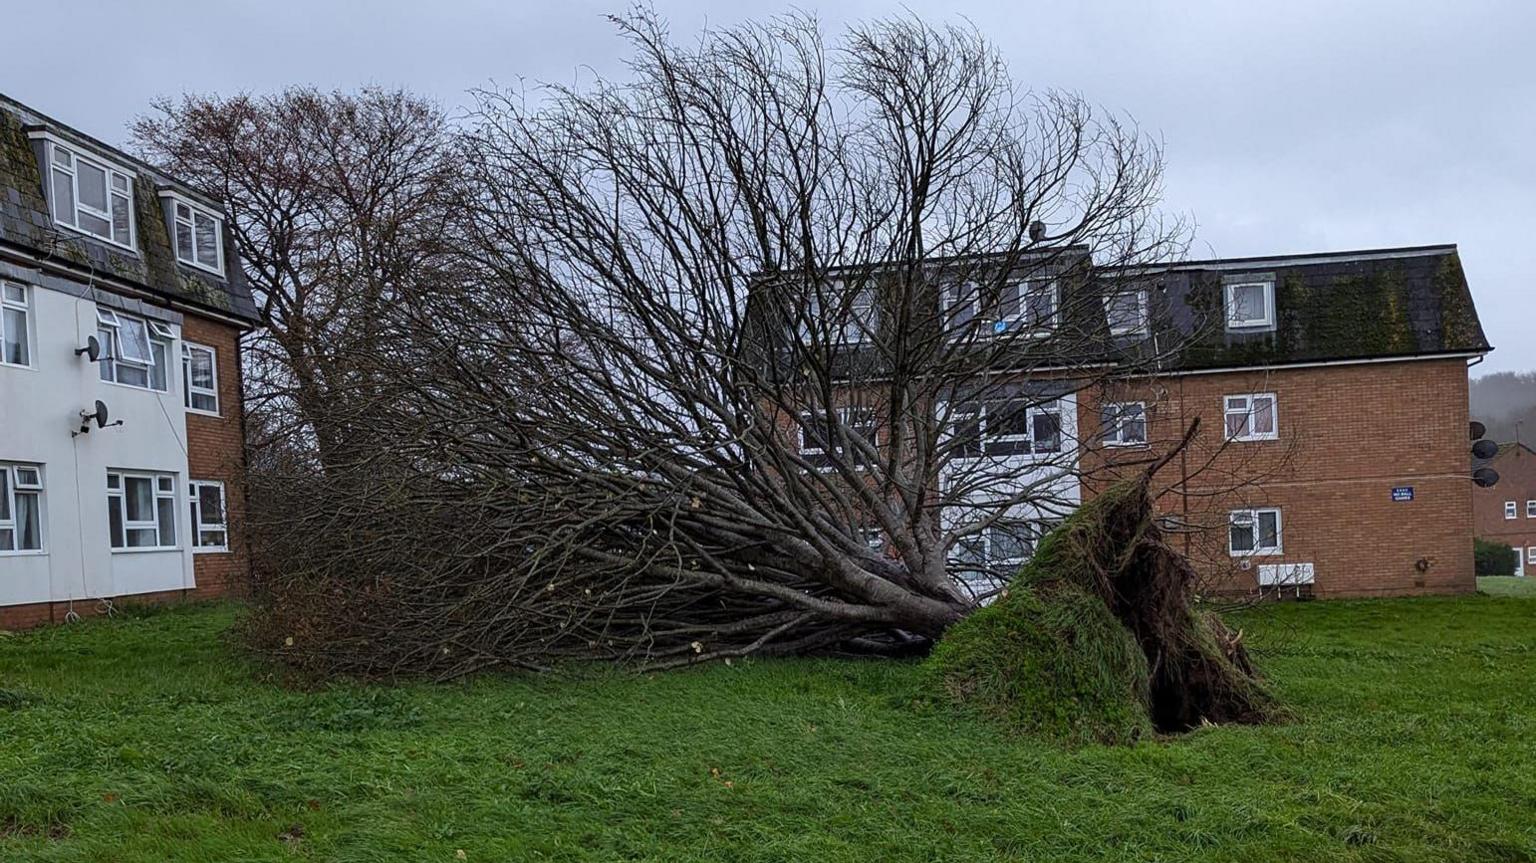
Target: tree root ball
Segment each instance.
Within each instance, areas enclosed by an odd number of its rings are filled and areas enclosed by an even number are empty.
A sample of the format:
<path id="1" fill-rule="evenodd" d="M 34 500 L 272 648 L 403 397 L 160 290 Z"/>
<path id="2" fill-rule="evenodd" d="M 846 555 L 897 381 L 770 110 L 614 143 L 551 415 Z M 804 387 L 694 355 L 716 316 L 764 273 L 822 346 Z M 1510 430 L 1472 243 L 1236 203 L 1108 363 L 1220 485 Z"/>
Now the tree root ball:
<path id="1" fill-rule="evenodd" d="M 1127 743 L 1154 731 L 1173 734 L 1207 723 L 1263 723 L 1281 720 L 1287 715 L 1257 673 L 1239 639 L 1213 614 L 1194 607 L 1195 575 L 1188 561 L 1162 540 L 1148 490 L 1148 478 L 1115 485 L 1079 509 L 1046 538 L 1000 599 L 949 629 L 928 660 L 929 678 L 936 697 L 993 719 L 1012 732 L 1041 735 L 1075 743 Z"/>

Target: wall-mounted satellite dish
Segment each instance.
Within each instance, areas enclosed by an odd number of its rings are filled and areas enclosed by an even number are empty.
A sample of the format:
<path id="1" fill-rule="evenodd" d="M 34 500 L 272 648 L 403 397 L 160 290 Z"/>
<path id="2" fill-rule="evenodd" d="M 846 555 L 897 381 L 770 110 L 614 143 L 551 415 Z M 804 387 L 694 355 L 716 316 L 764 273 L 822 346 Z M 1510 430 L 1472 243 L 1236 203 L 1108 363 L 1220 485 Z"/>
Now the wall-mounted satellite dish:
<path id="1" fill-rule="evenodd" d="M 1497 484 L 1500 475 L 1492 468 L 1484 467 L 1473 471 L 1473 481 L 1478 487 L 1489 488 Z"/>
<path id="2" fill-rule="evenodd" d="M 1483 438 L 1486 434 L 1486 428 L 1485 424 L 1479 421 L 1474 420 L 1469 422 L 1469 433 L 1470 439 L 1475 440 Z"/>
<path id="3" fill-rule="evenodd" d="M 111 426 L 123 425 L 123 420 L 109 421 L 109 409 L 103 401 L 99 399 L 95 401 L 93 410 L 83 410 L 79 412 L 81 419 L 81 425 L 77 431 L 72 432 L 72 437 L 89 433 L 91 429 L 91 422 L 94 420 L 98 428 L 105 428 Z"/>
<path id="4" fill-rule="evenodd" d="M 86 354 L 91 362 L 95 362 L 99 360 L 101 355 L 101 344 L 95 335 L 88 336 L 86 345 L 75 350 L 76 357 L 82 354 Z"/>
<path id="5" fill-rule="evenodd" d="M 1479 459 L 1490 459 L 1494 457 L 1498 454 L 1499 448 L 1498 444 L 1494 441 L 1486 439 L 1476 440 L 1472 447 L 1472 454 Z"/>
<path id="6" fill-rule="evenodd" d="M 95 420 L 99 428 L 104 428 L 108 426 L 109 412 L 108 407 L 103 401 L 98 399 L 94 404 L 94 413 L 91 415 Z"/>

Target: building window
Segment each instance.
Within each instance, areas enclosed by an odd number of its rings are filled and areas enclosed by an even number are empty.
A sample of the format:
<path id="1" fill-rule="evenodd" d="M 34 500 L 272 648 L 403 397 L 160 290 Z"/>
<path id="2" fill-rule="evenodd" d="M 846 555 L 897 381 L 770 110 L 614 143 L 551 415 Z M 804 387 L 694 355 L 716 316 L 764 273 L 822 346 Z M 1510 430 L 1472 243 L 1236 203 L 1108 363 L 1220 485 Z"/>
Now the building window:
<path id="1" fill-rule="evenodd" d="M 1282 549 L 1282 537 L 1281 516 L 1279 508 L 1238 509 L 1229 513 L 1229 553 L 1233 556 L 1241 556 L 1279 554 Z"/>
<path id="2" fill-rule="evenodd" d="M 102 358 L 99 362 L 101 380 L 164 392 L 168 390 L 168 359 L 174 334 L 169 326 L 159 321 L 139 318 L 97 306 L 98 336 L 102 346 Z"/>
<path id="3" fill-rule="evenodd" d="M 179 197 L 172 194 L 168 196 L 171 200 L 173 236 L 178 261 L 218 274 L 223 275 L 222 228 L 222 218 Z"/>
<path id="4" fill-rule="evenodd" d="M 176 547 L 175 514 L 175 477 L 169 474 L 109 471 L 107 475 L 107 492 L 110 544 L 114 550 L 133 549 L 170 549 Z"/>
<path id="5" fill-rule="evenodd" d="M 1526 518 L 1536 518 L 1536 500 L 1526 500 Z"/>
<path id="6" fill-rule="evenodd" d="M 42 527 L 42 502 L 43 488 L 41 466 L 0 462 L 0 554 L 43 551 Z"/>
<path id="7" fill-rule="evenodd" d="M 49 139 L 46 146 L 49 162 L 51 203 L 55 222 L 128 248 L 134 247 L 133 202 L 133 174 Z"/>
<path id="8" fill-rule="evenodd" d="M 218 403 L 216 361 L 216 353 L 213 348 L 188 342 L 182 342 L 182 370 L 185 406 L 191 410 L 212 414 L 218 414 Z"/>
<path id="9" fill-rule="evenodd" d="M 189 484 L 190 528 L 193 547 L 198 551 L 224 551 L 228 549 L 228 532 L 224 483 L 217 481 L 193 481 Z"/>
<path id="10" fill-rule="evenodd" d="M 1105 446 L 1139 446 L 1147 443 L 1147 424 L 1145 406 L 1143 402 L 1108 403 L 1101 408 L 1101 440 Z"/>
<path id="11" fill-rule="evenodd" d="M 1506 520 L 1512 520 L 1518 517 L 1517 501 L 1506 501 L 1504 505 L 1504 516 Z"/>
<path id="12" fill-rule="evenodd" d="M 1277 410 L 1276 397 L 1271 393 L 1226 396 L 1224 408 L 1226 437 L 1230 440 L 1245 441 L 1272 440 L 1278 438 Z"/>
<path id="13" fill-rule="evenodd" d="M 1061 407 L 1057 400 L 1037 404 L 1026 398 L 990 400 L 976 404 L 959 406 L 955 411 L 953 458 L 978 458 L 984 456 L 1006 456 L 1059 453 L 1062 448 Z"/>
<path id="14" fill-rule="evenodd" d="M 1050 331 L 1056 326 L 1058 313 L 1058 290 L 1055 280 L 1034 280 L 1005 283 L 999 292 L 996 317 L 992 327 L 997 334 L 1008 332 L 1041 333 Z"/>
<path id="15" fill-rule="evenodd" d="M 800 418 L 800 450 L 802 458 L 818 469 L 832 469 L 842 462 L 845 451 L 838 431 L 829 426 L 825 412 L 805 413 Z M 867 407 L 840 407 L 835 410 L 843 432 L 851 439 L 860 439 L 870 447 L 876 446 L 877 424 L 874 411 Z M 849 440 L 852 448 L 845 463 L 862 468 L 868 461 L 868 455 L 857 441 Z"/>
<path id="16" fill-rule="evenodd" d="M 866 340 L 877 330 L 877 304 L 873 289 L 868 287 L 860 288 L 850 296 L 843 296 L 850 289 L 844 282 L 834 282 L 821 293 L 810 291 L 806 298 L 805 317 L 799 329 L 801 340 L 812 345 L 825 328 L 827 338 L 834 344 L 856 344 Z"/>
<path id="17" fill-rule="evenodd" d="M 1225 305 L 1228 330 L 1272 328 L 1275 324 L 1274 284 L 1271 280 L 1228 284 L 1225 287 Z"/>
<path id="18" fill-rule="evenodd" d="M 1531 565 L 1536 565 L 1536 546 L 1527 547 L 1526 554 L 1527 552 L 1527 563 Z"/>
<path id="19" fill-rule="evenodd" d="M 29 290 L 22 286 L 0 282 L 0 363 L 21 366 L 30 366 L 29 304 Z"/>
<path id="20" fill-rule="evenodd" d="M 1104 302 L 1109 331 L 1112 336 L 1135 335 L 1145 334 L 1148 329 L 1148 293 L 1144 290 L 1116 293 L 1105 297 Z"/>

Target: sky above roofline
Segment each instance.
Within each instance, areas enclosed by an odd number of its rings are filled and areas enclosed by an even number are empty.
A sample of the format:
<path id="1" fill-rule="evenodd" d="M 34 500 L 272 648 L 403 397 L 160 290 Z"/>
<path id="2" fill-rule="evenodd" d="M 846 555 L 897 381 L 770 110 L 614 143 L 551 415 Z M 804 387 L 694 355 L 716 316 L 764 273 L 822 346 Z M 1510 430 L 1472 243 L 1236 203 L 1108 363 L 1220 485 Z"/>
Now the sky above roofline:
<path id="1" fill-rule="evenodd" d="M 1166 146 L 1165 207 L 1194 216 L 1198 227 L 1191 258 L 1225 258 L 1456 243 L 1493 352 L 1473 373 L 1536 369 L 1536 293 L 1527 285 L 1536 264 L 1531 202 L 1536 200 L 1536 60 L 1528 42 L 1536 27 L 1536 4 L 1515 0 L 1473 0 L 1448 9 L 1434 2 L 1168 2 L 1020 3 L 989 0 L 858 2 L 796 6 L 816 13 L 835 32 L 844 22 L 912 12 L 934 21 L 970 20 L 1000 48 L 1018 82 L 1035 89 L 1068 88 L 1112 110 L 1127 112 Z M 80 0 L 63 19 L 55 7 L 32 2 L 7 10 L 5 93 L 107 142 L 125 145 L 127 124 L 157 97 L 193 92 L 273 91 L 295 83 L 347 90 L 369 84 L 409 87 L 455 110 L 470 106 L 470 88 L 539 81 L 576 82 L 624 75 L 622 43 L 604 14 L 624 10 L 624 2 L 502 3 L 485 0 L 338 2 L 164 0 L 151 4 Z M 738 9 L 705 2 L 656 1 L 678 39 L 741 20 Z M 791 8 L 758 5 L 749 12 L 763 16 Z"/>

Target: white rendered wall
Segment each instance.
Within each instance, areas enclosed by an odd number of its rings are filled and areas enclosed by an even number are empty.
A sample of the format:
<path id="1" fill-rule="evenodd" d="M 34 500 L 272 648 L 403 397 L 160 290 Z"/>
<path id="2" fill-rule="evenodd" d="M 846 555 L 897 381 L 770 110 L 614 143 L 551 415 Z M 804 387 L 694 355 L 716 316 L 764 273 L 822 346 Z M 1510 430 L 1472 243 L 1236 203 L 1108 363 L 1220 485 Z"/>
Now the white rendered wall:
<path id="1" fill-rule="evenodd" d="M 73 353 L 96 331 L 96 305 L 82 285 L 82 298 L 49 288 L 27 285 L 30 304 L 31 368 L 0 365 L 0 460 L 43 465 L 43 553 L 0 554 L 0 605 L 87 599 L 194 587 L 193 564 L 188 522 L 186 434 L 178 341 L 169 349 L 168 391 L 164 393 L 101 381 L 99 366 Z M 177 550 L 113 551 L 110 547 L 105 477 L 109 468 L 175 474 Z M 71 437 L 81 424 L 79 411 L 91 408 L 98 398 L 109 406 L 112 418 L 124 424 Z"/>

